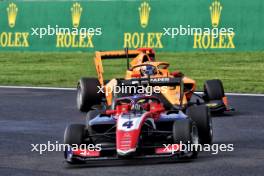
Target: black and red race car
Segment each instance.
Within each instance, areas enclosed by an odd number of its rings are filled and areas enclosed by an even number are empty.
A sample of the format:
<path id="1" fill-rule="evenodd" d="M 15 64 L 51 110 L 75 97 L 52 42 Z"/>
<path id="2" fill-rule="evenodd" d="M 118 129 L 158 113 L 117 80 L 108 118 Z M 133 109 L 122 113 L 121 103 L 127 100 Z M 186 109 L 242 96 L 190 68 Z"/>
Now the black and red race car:
<path id="1" fill-rule="evenodd" d="M 193 144 L 197 145 L 207 144 L 211 144 L 213 136 L 212 129 L 212 122 L 209 109 L 205 104 L 193 104 L 186 109 L 170 110 L 166 110 L 161 100 L 156 96 L 137 95 L 132 96 L 117 98 L 110 109 L 99 108 L 94 107 L 87 115 L 86 124 L 73 124 L 68 126 L 65 131 L 64 138 L 64 143 L 69 146 L 65 151 L 65 158 L 68 163 L 77 163 L 89 160 L 132 158 L 166 157 L 170 158 L 173 157 L 196 158 L 198 154 L 198 150 L 181 150 L 181 145 Z M 97 147 L 91 150 L 84 147 L 79 147 L 83 145 L 86 146 L 92 145 Z M 73 145 L 78 147 L 73 149 Z"/>

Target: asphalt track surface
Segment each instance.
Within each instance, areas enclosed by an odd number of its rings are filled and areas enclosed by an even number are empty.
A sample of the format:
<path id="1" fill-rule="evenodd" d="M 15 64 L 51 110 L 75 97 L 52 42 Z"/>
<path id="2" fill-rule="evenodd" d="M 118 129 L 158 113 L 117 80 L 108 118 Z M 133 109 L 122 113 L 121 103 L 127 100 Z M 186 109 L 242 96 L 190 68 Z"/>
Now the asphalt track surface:
<path id="1" fill-rule="evenodd" d="M 198 159 L 188 162 L 169 162 L 162 160 L 145 160 L 127 161 L 101 162 L 89 163 L 84 165 L 70 166 L 64 161 L 62 152 L 46 152 L 41 155 L 39 153 L 31 151 L 32 147 L 31 144 L 45 144 L 49 141 L 54 143 L 58 141 L 62 144 L 64 130 L 68 123 L 83 123 L 85 114 L 79 113 L 75 106 L 75 91 L 63 90 L 45 90 L 23 89 L 14 89 L 0 88 L 0 175 L 23 175 L 27 176 L 34 175 L 90 175 L 95 176 L 99 175 L 110 176 L 124 175 L 129 176 L 141 175 L 142 176 L 149 175 L 153 176 L 158 175 L 257 175 L 263 175 L 264 169 L 264 97 L 246 96 L 229 96 L 229 101 L 237 110 L 234 114 L 215 117 L 213 119 L 214 143 L 234 144 L 235 151 L 229 152 L 221 152 L 215 155 L 208 152 L 201 152 Z"/>

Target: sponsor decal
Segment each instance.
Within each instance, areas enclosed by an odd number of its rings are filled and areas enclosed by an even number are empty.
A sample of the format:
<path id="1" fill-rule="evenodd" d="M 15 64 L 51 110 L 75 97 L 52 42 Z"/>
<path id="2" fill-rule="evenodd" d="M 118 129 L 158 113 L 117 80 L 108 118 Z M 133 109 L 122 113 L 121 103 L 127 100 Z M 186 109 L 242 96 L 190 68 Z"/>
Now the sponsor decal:
<path id="1" fill-rule="evenodd" d="M 212 49 L 231 48 L 231 49 L 235 48 L 234 38 L 235 34 L 233 31 L 228 31 L 223 28 L 223 30 L 218 30 L 218 27 L 220 23 L 221 19 L 221 15 L 223 10 L 223 6 L 219 0 L 213 0 L 213 1 L 209 7 L 210 14 L 211 20 L 211 24 L 213 28 L 212 31 L 215 29 L 220 32 L 215 33 L 217 34 L 205 32 L 202 34 L 194 34 L 194 37 L 193 48 Z"/>
<path id="2" fill-rule="evenodd" d="M 79 32 L 73 33 L 75 32 L 66 33 L 62 33 L 56 34 L 56 47 L 59 48 L 94 48 L 93 37 L 98 31 L 98 29 L 100 29 L 100 35 L 101 33 L 101 28 L 93 28 L 95 29 L 91 31 L 86 31 L 82 33 L 77 33 Z M 74 30 L 78 31 L 78 27 L 80 26 L 81 18 L 83 11 L 83 9 L 80 3 L 76 2 L 75 2 L 70 9 L 72 20 L 72 24 L 73 28 L 71 29 L 76 29 Z"/>
<path id="3" fill-rule="evenodd" d="M 142 28 L 146 28 L 147 27 L 150 15 L 151 8 L 149 4 L 147 2 L 143 2 L 143 4 L 142 2 L 138 9 L 139 10 L 140 24 Z"/>
<path id="4" fill-rule="evenodd" d="M 74 3 L 72 7 L 71 6 L 72 18 L 72 23 L 73 27 L 77 28 L 79 25 L 81 17 L 82 11 L 83 10 L 80 4 L 78 3 Z"/>
<path id="5" fill-rule="evenodd" d="M 123 47 L 126 48 L 126 47 L 131 48 L 163 48 L 162 37 L 162 32 L 125 32 L 124 35 L 124 43 Z M 146 29 L 149 23 L 151 14 L 151 8 L 150 4 L 146 1 L 145 1 L 141 3 L 138 8 L 139 15 L 139 19 L 140 25 L 143 29 Z"/>
<path id="6" fill-rule="evenodd" d="M 9 32 L 5 31 L 0 33 L 0 47 L 5 48 L 9 47 L 12 48 L 25 47 L 29 47 L 29 33 L 27 32 Z M 16 4 L 14 3 L 9 3 L 8 7 L 6 8 L 7 12 L 8 22 L 8 26 L 11 28 L 15 28 L 17 16 L 18 16 L 18 12 L 19 10 Z"/>
<path id="7" fill-rule="evenodd" d="M 7 8 L 8 20 L 9 27 L 10 26 L 12 28 L 15 26 L 16 18 L 18 10 L 18 9 L 16 5 L 17 4 L 12 3 L 11 2 Z"/>
<path id="8" fill-rule="evenodd" d="M 151 82 L 168 82 L 171 80 L 168 78 L 151 78 L 151 80 L 150 78 Z"/>

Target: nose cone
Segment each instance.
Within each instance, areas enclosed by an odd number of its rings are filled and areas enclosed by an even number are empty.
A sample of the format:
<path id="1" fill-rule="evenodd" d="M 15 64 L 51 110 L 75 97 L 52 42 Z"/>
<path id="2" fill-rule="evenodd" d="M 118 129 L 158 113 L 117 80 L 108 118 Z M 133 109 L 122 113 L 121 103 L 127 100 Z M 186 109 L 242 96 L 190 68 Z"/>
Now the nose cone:
<path id="1" fill-rule="evenodd" d="M 138 138 L 139 134 L 139 131 L 137 130 L 133 130 L 131 131 L 117 131 L 116 135 L 117 153 L 117 154 L 122 156 L 129 155 L 130 155 L 136 151 Z"/>

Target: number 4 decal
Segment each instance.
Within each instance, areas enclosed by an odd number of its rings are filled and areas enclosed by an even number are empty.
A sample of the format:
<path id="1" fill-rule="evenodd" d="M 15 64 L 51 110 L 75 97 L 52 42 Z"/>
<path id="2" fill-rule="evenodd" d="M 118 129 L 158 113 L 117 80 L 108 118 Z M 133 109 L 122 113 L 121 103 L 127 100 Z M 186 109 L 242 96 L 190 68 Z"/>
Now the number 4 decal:
<path id="1" fill-rule="evenodd" d="M 126 121 L 128 122 L 124 122 L 122 126 L 124 127 L 131 128 L 133 125 L 133 121 Z"/>

